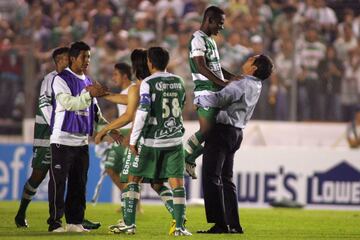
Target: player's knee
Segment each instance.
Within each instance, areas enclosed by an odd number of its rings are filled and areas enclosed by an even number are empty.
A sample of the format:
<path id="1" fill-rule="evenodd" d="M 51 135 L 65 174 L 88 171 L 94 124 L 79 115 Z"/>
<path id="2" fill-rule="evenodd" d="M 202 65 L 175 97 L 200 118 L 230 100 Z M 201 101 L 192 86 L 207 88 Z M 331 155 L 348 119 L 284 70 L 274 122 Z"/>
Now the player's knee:
<path id="1" fill-rule="evenodd" d="M 32 173 L 28 181 L 32 183 L 30 184 L 34 187 L 36 187 L 40 185 L 45 178 L 47 174 L 48 171 L 47 170 L 33 169 Z"/>

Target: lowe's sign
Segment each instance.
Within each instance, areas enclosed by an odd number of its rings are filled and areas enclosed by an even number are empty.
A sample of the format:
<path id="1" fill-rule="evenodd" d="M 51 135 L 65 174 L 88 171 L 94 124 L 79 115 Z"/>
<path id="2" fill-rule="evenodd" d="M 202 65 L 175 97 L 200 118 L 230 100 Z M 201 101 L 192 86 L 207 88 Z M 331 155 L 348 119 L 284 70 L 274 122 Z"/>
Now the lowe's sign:
<path id="1" fill-rule="evenodd" d="M 345 149 L 336 150 L 328 148 L 306 148 L 264 147 L 250 147 L 241 149 L 236 153 L 234 164 L 234 181 L 237 186 L 237 193 L 239 202 L 241 207 L 268 207 L 270 203 L 283 200 L 283 199 L 292 200 L 311 208 L 326 208 L 330 209 L 347 208 L 355 208 L 360 209 L 360 151 Z M 201 182 L 190 181 L 191 198 L 200 198 L 203 196 L 201 190 Z M 197 174 L 201 174 L 200 168 Z"/>

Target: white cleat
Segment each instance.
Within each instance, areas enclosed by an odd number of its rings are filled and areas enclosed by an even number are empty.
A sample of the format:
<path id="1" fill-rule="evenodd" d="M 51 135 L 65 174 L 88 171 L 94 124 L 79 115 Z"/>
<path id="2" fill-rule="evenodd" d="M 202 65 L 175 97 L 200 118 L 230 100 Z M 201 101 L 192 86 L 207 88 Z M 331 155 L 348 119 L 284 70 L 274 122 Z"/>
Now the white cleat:
<path id="1" fill-rule="evenodd" d="M 109 231 L 115 234 L 119 234 L 123 233 L 128 235 L 132 235 L 135 234 L 136 230 L 136 226 L 137 225 L 133 224 L 129 226 L 126 225 L 122 227 L 115 227 Z"/>
<path id="2" fill-rule="evenodd" d="M 86 229 L 80 224 L 67 224 L 66 227 L 66 232 L 90 232 L 90 230 Z"/>
<path id="3" fill-rule="evenodd" d="M 123 228 L 126 226 L 125 221 L 124 223 L 123 219 L 119 219 L 118 223 L 113 225 L 111 225 L 107 228 L 111 231 L 109 232 L 113 232 L 114 229 Z"/>
<path id="4" fill-rule="evenodd" d="M 59 227 L 55 229 L 50 232 L 58 233 L 62 233 L 67 231 L 62 227 Z"/>
<path id="5" fill-rule="evenodd" d="M 176 228 L 174 234 L 174 236 L 192 236 L 192 234 L 185 228 Z"/>

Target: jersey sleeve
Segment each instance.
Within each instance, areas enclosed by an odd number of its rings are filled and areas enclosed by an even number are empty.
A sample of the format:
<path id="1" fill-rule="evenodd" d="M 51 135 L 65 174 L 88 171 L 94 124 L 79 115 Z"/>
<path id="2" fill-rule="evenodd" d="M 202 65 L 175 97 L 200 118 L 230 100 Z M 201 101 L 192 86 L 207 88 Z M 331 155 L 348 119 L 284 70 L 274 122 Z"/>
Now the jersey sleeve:
<path id="1" fill-rule="evenodd" d="M 50 75 L 50 73 L 48 76 L 47 74 L 41 84 L 40 92 L 38 101 L 39 105 L 39 108 L 47 124 L 50 125 L 50 121 L 52 112 L 52 104 L 51 100 L 52 94 L 51 85 L 54 75 Z"/>
<path id="2" fill-rule="evenodd" d="M 65 111 L 63 110 L 74 111 L 81 110 L 85 109 L 90 106 L 92 98 L 91 97 L 89 93 L 89 92 L 84 93 L 79 96 L 75 97 L 71 95 L 71 91 L 64 80 L 60 77 L 56 76 L 53 81 L 52 87 L 53 89 L 55 98 L 57 102 L 56 111 L 56 112 Z"/>
<path id="3" fill-rule="evenodd" d="M 191 47 L 190 56 L 191 58 L 199 56 L 205 56 L 206 49 L 205 44 L 205 42 L 203 38 L 199 37 L 194 37 L 191 41 Z"/>
<path id="4" fill-rule="evenodd" d="M 196 105 L 200 106 L 201 107 L 210 107 L 221 108 L 226 107 L 230 105 L 234 102 L 239 100 L 243 95 L 245 92 L 245 81 L 239 80 L 240 81 L 236 81 L 229 84 L 224 88 L 220 91 L 212 93 L 208 95 L 199 96 L 194 100 Z"/>
<path id="5" fill-rule="evenodd" d="M 150 87 L 149 84 L 145 81 L 143 81 L 140 86 L 140 98 L 138 110 L 148 112 L 150 111 L 151 103 Z"/>

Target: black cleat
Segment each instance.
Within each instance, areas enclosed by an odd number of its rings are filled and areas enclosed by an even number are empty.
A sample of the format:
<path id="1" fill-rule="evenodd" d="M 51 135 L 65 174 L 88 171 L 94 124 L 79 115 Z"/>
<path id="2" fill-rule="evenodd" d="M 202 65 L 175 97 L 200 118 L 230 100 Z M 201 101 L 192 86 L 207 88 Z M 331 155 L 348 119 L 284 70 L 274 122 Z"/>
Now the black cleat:
<path id="1" fill-rule="evenodd" d="M 92 222 L 86 219 L 84 219 L 82 223 L 83 228 L 90 230 L 93 229 L 98 229 L 101 225 L 101 223 L 99 222 Z"/>
<path id="2" fill-rule="evenodd" d="M 26 217 L 20 216 L 17 215 L 15 218 L 15 223 L 18 229 L 19 228 L 28 228 L 27 220 L 24 218 Z"/>

